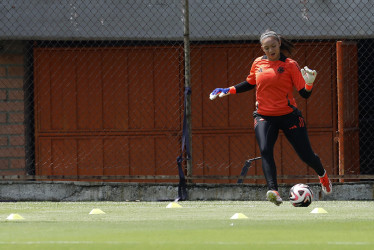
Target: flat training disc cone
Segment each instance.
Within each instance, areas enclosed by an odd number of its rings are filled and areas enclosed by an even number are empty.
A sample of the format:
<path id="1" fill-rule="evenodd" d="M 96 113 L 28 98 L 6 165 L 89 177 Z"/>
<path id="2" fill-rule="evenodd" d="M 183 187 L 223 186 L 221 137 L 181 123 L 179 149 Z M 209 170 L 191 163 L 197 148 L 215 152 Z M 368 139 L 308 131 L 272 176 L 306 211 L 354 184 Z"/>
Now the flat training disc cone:
<path id="1" fill-rule="evenodd" d="M 241 213 L 236 213 L 229 219 L 247 219 L 249 218 L 245 215 Z"/>
<path id="2" fill-rule="evenodd" d="M 92 209 L 90 213 L 89 212 L 90 215 L 105 214 L 105 212 L 104 212 L 100 209 L 99 209 L 95 208 L 97 209 Z"/>
<path id="3" fill-rule="evenodd" d="M 325 209 L 321 208 L 316 208 L 312 210 L 311 213 L 327 213 L 327 211 Z"/>
<path id="4" fill-rule="evenodd" d="M 169 203 L 166 207 L 167 208 L 181 208 L 183 207 L 179 204 L 175 202 L 173 202 Z"/>
<path id="5" fill-rule="evenodd" d="M 10 220 L 24 220 L 24 219 L 21 215 L 17 214 L 11 214 L 5 219 Z"/>

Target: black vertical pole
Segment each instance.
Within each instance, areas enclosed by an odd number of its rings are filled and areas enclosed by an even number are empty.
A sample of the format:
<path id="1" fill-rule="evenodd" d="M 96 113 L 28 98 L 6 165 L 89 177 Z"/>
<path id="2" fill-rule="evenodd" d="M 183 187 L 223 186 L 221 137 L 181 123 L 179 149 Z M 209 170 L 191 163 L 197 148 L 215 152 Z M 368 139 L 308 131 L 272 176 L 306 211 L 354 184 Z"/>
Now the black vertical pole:
<path id="1" fill-rule="evenodd" d="M 185 72 L 185 89 L 191 89 L 190 78 L 190 50 L 189 17 L 189 0 L 184 0 L 184 6 L 183 10 L 184 18 L 184 50 Z M 185 113 L 186 117 L 185 117 L 187 125 L 187 131 L 186 138 L 189 143 L 186 144 L 188 154 L 187 157 L 187 177 L 192 177 L 192 140 L 191 105 L 191 96 L 189 93 L 186 98 L 185 107 L 186 112 Z"/>

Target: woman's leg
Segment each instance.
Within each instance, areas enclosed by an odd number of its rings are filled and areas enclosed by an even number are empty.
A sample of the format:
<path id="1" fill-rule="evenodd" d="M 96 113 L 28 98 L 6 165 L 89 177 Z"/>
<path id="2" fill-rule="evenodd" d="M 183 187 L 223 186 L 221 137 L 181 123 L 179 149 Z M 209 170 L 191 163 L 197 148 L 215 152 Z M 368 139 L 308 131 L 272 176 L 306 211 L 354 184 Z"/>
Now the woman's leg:
<path id="1" fill-rule="evenodd" d="M 320 158 L 316 155 L 312 149 L 303 117 L 300 115 L 291 114 L 286 116 L 287 117 L 282 124 L 282 128 L 287 138 L 301 159 L 308 165 L 313 168 L 318 175 L 322 187 L 322 191 L 326 194 L 330 194 L 332 191 L 332 184 L 328 177 L 326 172 L 321 163 Z"/>
<path id="2" fill-rule="evenodd" d="M 281 130 L 282 129 L 286 137 L 291 144 L 302 161 L 304 161 L 308 166 L 312 167 L 319 176 L 323 176 L 325 172 L 319 156 L 315 154 L 311 146 L 307 132 L 307 129 L 303 117 L 299 115 L 293 113 L 285 116 L 282 122 Z"/>
<path id="3" fill-rule="evenodd" d="M 262 167 L 267 183 L 269 190 L 278 190 L 277 177 L 276 165 L 275 164 L 273 152 L 274 146 L 278 136 L 279 130 L 277 126 L 269 119 L 257 115 L 255 118 L 255 130 L 256 138 L 258 143 L 262 158 Z"/>

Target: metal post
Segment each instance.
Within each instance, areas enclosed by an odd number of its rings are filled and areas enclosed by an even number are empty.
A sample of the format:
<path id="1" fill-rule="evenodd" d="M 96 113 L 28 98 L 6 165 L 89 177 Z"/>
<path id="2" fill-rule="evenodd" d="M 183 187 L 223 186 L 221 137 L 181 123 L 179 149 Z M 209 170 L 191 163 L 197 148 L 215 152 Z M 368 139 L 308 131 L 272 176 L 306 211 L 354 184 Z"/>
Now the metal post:
<path id="1" fill-rule="evenodd" d="M 339 142 L 338 140 L 339 170 L 339 175 L 344 175 L 345 169 L 344 162 L 345 164 L 344 157 L 344 105 L 343 76 L 343 49 L 342 51 L 343 42 L 339 40 L 336 44 L 337 62 L 337 85 L 338 107 L 338 134 Z M 340 182 L 344 182 L 344 179 L 340 179 Z"/>
<path id="2" fill-rule="evenodd" d="M 184 0 L 183 15 L 184 13 L 184 50 L 185 72 L 185 88 L 191 88 L 190 79 L 190 54 L 189 19 L 189 2 L 188 0 Z M 191 114 L 191 95 L 187 95 L 186 106 L 186 116 L 187 126 L 189 133 L 188 132 L 189 140 L 189 145 L 185 145 L 189 147 L 189 151 L 191 155 L 187 160 L 187 177 L 191 177 L 192 175 L 192 137 Z M 190 178 L 186 179 L 190 180 Z"/>

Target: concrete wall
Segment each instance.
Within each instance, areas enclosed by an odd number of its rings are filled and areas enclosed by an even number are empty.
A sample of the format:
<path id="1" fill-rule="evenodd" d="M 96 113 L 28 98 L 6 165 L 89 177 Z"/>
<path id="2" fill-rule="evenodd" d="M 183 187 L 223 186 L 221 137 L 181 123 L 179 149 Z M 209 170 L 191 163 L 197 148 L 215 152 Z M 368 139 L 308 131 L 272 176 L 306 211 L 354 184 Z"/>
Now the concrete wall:
<path id="1" fill-rule="evenodd" d="M 0 1 L 0 38 L 7 39 L 71 39 L 148 40 L 183 39 L 183 11 L 182 0 L 132 0 L 128 1 L 114 0 L 90 0 L 74 1 L 68 0 L 54 1 L 28 0 Z M 352 38 L 374 38 L 374 4 L 372 0 L 312 0 L 306 1 L 284 0 L 280 1 L 270 0 L 204 0 L 200 1 L 190 0 L 190 35 L 192 40 L 210 40 L 257 39 L 260 33 L 269 28 L 273 29 L 286 36 L 294 38 L 335 38 L 339 37 Z"/>
<path id="2" fill-rule="evenodd" d="M 0 182 L 0 201 L 137 201 L 135 200 L 147 201 L 174 200 L 178 195 L 178 189 L 177 185 L 159 184 L 112 183 L 65 182 Z M 213 184 L 197 184 L 188 186 L 188 190 L 189 200 L 265 200 L 265 196 L 267 189 L 265 185 L 255 185 L 247 184 L 243 185 L 233 184 L 229 185 Z M 374 182 L 362 182 L 358 183 L 335 183 L 333 186 L 333 193 L 327 197 L 323 195 L 319 184 L 309 184 L 315 195 L 314 200 L 374 200 Z M 280 185 L 279 192 L 284 200 L 288 200 L 288 193 L 291 185 Z"/>

